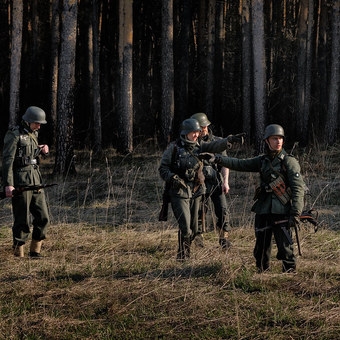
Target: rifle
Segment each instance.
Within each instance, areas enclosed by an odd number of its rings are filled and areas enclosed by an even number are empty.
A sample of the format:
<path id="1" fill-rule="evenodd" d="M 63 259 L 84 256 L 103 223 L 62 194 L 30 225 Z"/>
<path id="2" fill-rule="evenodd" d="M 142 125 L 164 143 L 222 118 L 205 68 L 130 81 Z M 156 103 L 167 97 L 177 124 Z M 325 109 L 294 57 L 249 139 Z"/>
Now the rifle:
<path id="1" fill-rule="evenodd" d="M 320 223 L 317 219 L 318 219 L 318 213 L 316 209 L 309 209 L 311 210 L 306 210 L 302 212 L 299 218 L 301 222 L 306 223 L 308 222 L 314 225 L 314 231 L 316 232 Z M 296 225 L 294 228 L 295 232 L 299 255 L 302 256 L 298 232 L 298 228 Z M 282 229 L 286 236 L 290 244 L 292 244 L 293 243 L 291 238 L 285 226 Z M 281 224 L 288 223 L 288 219 L 277 221 L 276 220 L 275 224 Z M 315 212 L 315 216 L 314 217 L 313 212 Z"/>
<path id="2" fill-rule="evenodd" d="M 55 183 L 53 184 L 48 184 L 36 185 L 19 187 L 17 188 L 12 191 L 13 196 L 16 196 L 26 191 L 39 191 L 39 190 L 54 186 L 59 185 Z M 4 191 L 5 192 L 0 192 L 0 200 L 5 199 L 6 197 L 6 192 Z"/>

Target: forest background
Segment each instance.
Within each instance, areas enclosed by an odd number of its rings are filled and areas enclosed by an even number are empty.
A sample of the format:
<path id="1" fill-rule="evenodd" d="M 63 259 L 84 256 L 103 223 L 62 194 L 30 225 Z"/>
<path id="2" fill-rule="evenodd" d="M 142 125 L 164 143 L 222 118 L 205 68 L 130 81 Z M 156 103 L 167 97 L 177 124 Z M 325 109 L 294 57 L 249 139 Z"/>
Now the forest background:
<path id="1" fill-rule="evenodd" d="M 27 107 L 34 104 L 46 110 L 48 124 L 41 128 L 40 142 L 51 145 L 51 156 L 41 160 L 41 170 L 47 183 L 57 181 L 59 185 L 45 191 L 51 219 L 51 226 L 43 246 L 43 260 L 19 260 L 12 255 L 12 217 L 11 200 L 0 200 L 0 339 L 7 339 L 288 339 L 337 339 L 340 331 L 340 276 L 339 269 L 340 173 L 339 124 L 340 0 L 241 0 L 79 0 L 0 0 L 0 148 L 7 128 L 18 124 Z M 293 153 L 298 157 L 307 187 L 306 207 L 317 209 L 321 223 L 316 234 L 309 225 L 302 224 L 299 232 L 302 252 L 298 259 L 297 274 L 282 275 L 274 244 L 270 273 L 257 274 L 252 253 L 254 242 L 253 216 L 250 212 L 257 174 L 230 171 L 230 192 L 226 196 L 232 229 L 230 236 L 232 247 L 226 255 L 220 251 L 210 209 L 204 248 L 193 245 L 191 260 L 184 263 L 176 262 L 177 224 L 171 212 L 167 222 L 158 222 L 164 184 L 157 172 L 161 155 L 168 142 L 177 137 L 180 122 L 194 113 L 207 112 L 216 134 L 223 136 L 243 131 L 247 133 L 247 145 L 233 147 L 228 153 L 238 157 L 249 157 L 260 150 L 263 130 L 267 123 L 281 123 L 286 131 L 288 152 L 299 142 Z M 67 171 L 76 170 L 73 177 Z"/>
<path id="2" fill-rule="evenodd" d="M 216 134 L 221 136 L 242 131 L 247 133 L 249 142 L 259 151 L 263 130 L 267 123 L 283 124 L 291 143 L 298 142 L 303 146 L 316 140 L 334 144 L 339 130 L 340 5 L 338 0 L 292 0 L 244 0 L 240 1 L 214 0 L 119 0 L 63 0 L 44 1 L 40 0 L 2 0 L 0 6 L 0 105 L 1 119 L 0 136 L 1 144 L 8 126 L 15 126 L 28 106 L 35 105 L 43 108 L 47 114 L 48 125 L 41 130 L 41 141 L 55 147 L 55 173 L 63 173 L 72 166 L 74 149 L 91 149 L 97 152 L 110 146 L 123 153 L 132 152 L 137 144 L 147 143 L 164 148 L 169 141 L 177 137 L 180 122 L 196 112 L 205 112 L 213 123 Z"/>

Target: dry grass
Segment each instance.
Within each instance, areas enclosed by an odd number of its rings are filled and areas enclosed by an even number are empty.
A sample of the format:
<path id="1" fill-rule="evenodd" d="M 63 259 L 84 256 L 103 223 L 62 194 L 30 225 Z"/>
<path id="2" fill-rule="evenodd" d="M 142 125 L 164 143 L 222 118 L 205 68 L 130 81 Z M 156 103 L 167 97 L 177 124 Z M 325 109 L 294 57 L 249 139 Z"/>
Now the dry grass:
<path id="1" fill-rule="evenodd" d="M 132 159 L 114 158 L 102 161 L 93 161 L 85 156 L 79 160 L 77 178 L 67 178 L 63 184 L 48 191 L 52 222 L 43 250 L 46 257 L 39 261 L 15 259 L 11 254 L 11 213 L 8 200 L 1 201 L 0 258 L 0 339 L 7 339 L 268 339 L 337 339 L 340 332 L 340 267 L 339 200 L 331 188 L 338 188 L 339 176 L 339 149 L 333 149 L 325 156 L 322 174 L 311 165 L 321 166 L 310 153 L 301 161 L 305 171 L 309 168 L 306 178 L 314 199 L 320 194 L 314 206 L 323 212 L 322 219 L 326 222 L 315 235 L 306 225 L 302 227 L 300 236 L 303 256 L 298 258 L 298 272 L 294 274 L 281 274 L 281 265 L 275 258 L 274 245 L 271 273 L 256 274 L 252 254 L 254 236 L 249 208 L 255 176 L 249 182 L 249 174 L 231 173 L 232 193 L 228 198 L 234 228 L 231 234 L 232 247 L 228 255 L 219 251 L 217 235 L 212 231 L 205 234 L 205 248 L 193 247 L 191 260 L 182 264 L 175 260 L 177 241 L 176 225 L 171 215 L 169 222 L 157 222 L 162 186 L 157 174 L 158 156 L 136 156 Z"/>

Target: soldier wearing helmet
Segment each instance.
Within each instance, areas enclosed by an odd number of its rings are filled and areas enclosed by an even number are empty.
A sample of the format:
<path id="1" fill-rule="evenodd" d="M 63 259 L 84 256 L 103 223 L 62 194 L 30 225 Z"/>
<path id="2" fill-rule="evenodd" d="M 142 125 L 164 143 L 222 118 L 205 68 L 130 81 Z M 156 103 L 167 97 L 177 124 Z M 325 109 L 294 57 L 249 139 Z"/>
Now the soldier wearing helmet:
<path id="1" fill-rule="evenodd" d="M 19 195 L 13 196 L 12 192 L 16 188 L 42 184 L 42 179 L 39 167 L 39 153 L 46 155 L 50 152 L 47 145 L 40 145 L 38 142 L 38 134 L 41 124 L 47 124 L 45 112 L 41 108 L 34 106 L 29 106 L 22 117 L 22 121 L 20 125 L 9 130 L 6 134 L 4 139 L 3 160 L 2 166 L 3 176 L 3 185 L 5 189 L 6 197 L 12 198 L 12 206 L 14 218 L 13 233 L 13 243 L 14 255 L 20 257 L 24 257 L 24 246 L 29 236 L 30 232 L 29 213 L 33 214 L 33 229 L 29 255 L 32 259 L 41 257 L 40 253 L 42 241 L 45 237 L 46 229 L 49 224 L 49 219 L 48 210 L 43 189 L 38 191 L 27 191 L 23 192 Z"/>
<path id="2" fill-rule="evenodd" d="M 219 244 L 223 250 L 227 250 L 231 244 L 228 237 L 231 229 L 229 225 L 227 205 L 225 194 L 229 192 L 229 169 L 224 167 L 219 166 L 216 164 L 209 163 L 208 161 L 204 161 L 203 172 L 205 176 L 206 192 L 205 198 L 207 202 L 210 199 L 214 206 L 214 212 L 216 216 L 216 225 L 219 236 Z M 215 136 L 210 128 L 211 123 L 205 113 L 196 113 L 190 117 L 197 119 L 202 130 L 200 134 L 199 141 L 207 142 L 222 139 L 219 137 Z M 220 155 L 226 156 L 226 152 L 224 150 Z"/>
<path id="3" fill-rule="evenodd" d="M 183 121 L 180 128 L 180 135 L 176 142 L 172 142 L 165 151 L 160 162 L 159 171 L 161 177 L 169 186 L 169 192 L 170 200 L 173 212 L 179 226 L 177 259 L 182 261 L 190 257 L 190 247 L 191 243 L 198 233 L 198 212 L 202 196 L 206 190 L 202 168 L 204 163 L 197 157 L 202 152 L 222 153 L 227 147 L 229 142 L 227 138 L 217 140 L 209 142 L 197 143 L 201 129 L 199 122 L 196 119 L 190 118 Z"/>
<path id="4" fill-rule="evenodd" d="M 296 267 L 296 260 L 293 250 L 291 234 L 291 228 L 297 226 L 299 222 L 299 217 L 302 211 L 304 203 L 304 182 L 300 170 L 300 166 L 298 162 L 292 155 L 288 155 L 283 147 L 285 136 L 282 126 L 275 124 L 270 124 L 265 128 L 264 137 L 264 141 L 266 145 L 266 150 L 265 154 L 253 158 L 243 159 L 232 158 L 223 156 L 210 157 L 210 161 L 237 171 L 259 172 L 260 176 L 260 185 L 257 189 L 254 198 L 255 202 L 251 210 L 255 213 L 255 228 L 256 242 L 254 250 L 254 255 L 258 272 L 268 271 L 270 267 L 270 258 L 273 233 L 278 248 L 277 259 L 282 261 L 282 272 L 288 272 L 295 271 Z M 288 223 L 285 226 L 277 222 L 288 219 Z"/>

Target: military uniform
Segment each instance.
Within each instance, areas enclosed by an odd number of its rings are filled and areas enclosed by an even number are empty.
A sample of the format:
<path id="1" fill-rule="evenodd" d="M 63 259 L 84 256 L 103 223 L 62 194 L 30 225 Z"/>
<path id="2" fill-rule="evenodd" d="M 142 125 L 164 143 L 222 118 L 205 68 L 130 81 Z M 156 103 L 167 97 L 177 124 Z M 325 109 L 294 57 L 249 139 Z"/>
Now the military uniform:
<path id="1" fill-rule="evenodd" d="M 280 225 L 276 225 L 275 222 L 281 220 L 291 217 L 298 218 L 302 211 L 304 203 L 304 182 L 300 172 L 300 167 L 298 161 L 292 156 L 287 154 L 285 150 L 281 149 L 278 153 L 269 152 L 268 154 L 246 159 L 240 159 L 225 157 L 217 157 L 216 161 L 221 166 L 227 167 L 230 169 L 239 171 L 260 172 L 261 184 L 257 194 L 256 201 L 251 210 L 256 213 L 255 222 L 256 246 L 255 244 L 254 254 L 259 271 L 267 270 L 269 267 L 272 234 L 273 234 L 278 248 L 277 259 L 282 260 L 283 267 L 283 271 L 295 270 L 296 262 L 292 246 Z M 291 193 L 289 200 L 285 205 L 278 199 L 270 185 L 280 177 L 284 180 L 285 185 Z M 286 231 L 291 235 L 290 229 Z"/>
<path id="2" fill-rule="evenodd" d="M 205 160 L 204 163 L 203 172 L 205 177 L 206 191 L 206 199 L 210 198 L 214 206 L 215 215 L 217 219 L 216 224 L 220 237 L 220 243 L 222 247 L 227 248 L 227 241 L 224 237 L 225 232 L 229 232 L 230 230 L 228 215 L 226 198 L 222 187 L 224 180 L 222 173 L 221 174 L 222 167 L 216 164 L 212 164 Z M 219 140 L 222 138 L 215 136 L 209 128 L 209 134 L 200 139 L 205 142 L 209 142 Z M 226 156 L 226 151 L 224 150 L 221 154 L 222 156 Z"/>
<path id="3" fill-rule="evenodd" d="M 7 132 L 4 139 L 3 160 L 3 187 L 12 186 L 16 188 L 33 185 L 38 185 L 42 184 L 42 179 L 39 167 L 39 160 L 37 156 L 39 152 L 38 141 L 38 132 L 30 129 L 28 124 L 22 122 L 20 126 L 15 127 Z M 14 247 L 23 245 L 27 240 L 30 234 L 29 221 L 29 214 L 33 214 L 33 227 L 32 240 L 39 242 L 45 238 L 46 229 L 49 224 L 49 216 L 44 191 L 40 190 L 35 192 L 27 191 L 12 197 L 12 205 L 14 218 L 13 233 L 13 243 Z"/>
<path id="4" fill-rule="evenodd" d="M 179 258 L 183 257 L 181 250 L 181 245 L 186 244 L 189 250 L 191 242 L 198 233 L 198 212 L 202 196 L 206 190 L 204 182 L 198 185 L 197 180 L 197 172 L 201 164 L 197 156 L 200 152 L 208 152 L 219 153 L 227 148 L 227 139 L 221 139 L 209 143 L 203 142 L 199 144 L 185 138 L 185 135 L 181 135 L 180 139 L 176 142 L 170 144 L 163 154 L 159 168 L 160 175 L 163 180 L 171 183 L 169 192 L 172 209 L 175 217 L 179 225 Z M 184 185 L 174 185 L 173 179 L 176 174 Z M 197 121 L 198 130 L 200 129 Z"/>

